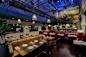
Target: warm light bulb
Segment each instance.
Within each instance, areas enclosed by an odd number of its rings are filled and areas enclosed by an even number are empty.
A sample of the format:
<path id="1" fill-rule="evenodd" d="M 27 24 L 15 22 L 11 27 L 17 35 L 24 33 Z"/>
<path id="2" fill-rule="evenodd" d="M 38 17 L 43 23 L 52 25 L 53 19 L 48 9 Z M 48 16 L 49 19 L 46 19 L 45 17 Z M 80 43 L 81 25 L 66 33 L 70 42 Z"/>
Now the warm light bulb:
<path id="1" fill-rule="evenodd" d="M 35 21 L 33 21 L 32 24 L 35 24 Z"/>
<path id="2" fill-rule="evenodd" d="M 21 19 L 18 19 L 18 23 L 21 23 Z"/>
<path id="3" fill-rule="evenodd" d="M 50 23 L 51 22 L 49 18 L 47 21 L 47 23 Z"/>
<path id="4" fill-rule="evenodd" d="M 32 19 L 33 20 L 37 20 L 37 18 L 36 14 L 33 14 Z"/>
<path id="5" fill-rule="evenodd" d="M 48 26 L 51 27 L 50 23 Z"/>

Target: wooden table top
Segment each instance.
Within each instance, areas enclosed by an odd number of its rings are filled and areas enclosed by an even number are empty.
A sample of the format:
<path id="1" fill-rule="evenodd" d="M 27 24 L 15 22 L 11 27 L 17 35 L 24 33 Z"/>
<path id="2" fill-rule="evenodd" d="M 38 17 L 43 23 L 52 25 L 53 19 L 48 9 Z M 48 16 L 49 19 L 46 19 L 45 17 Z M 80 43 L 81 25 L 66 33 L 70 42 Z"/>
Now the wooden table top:
<path id="1" fill-rule="evenodd" d="M 23 56 L 29 53 L 38 48 L 42 45 L 44 44 L 44 42 L 40 44 L 41 40 L 40 42 L 38 42 L 34 44 L 27 43 L 27 46 L 24 47 L 21 45 L 15 47 L 19 47 L 19 49 L 17 48 L 15 48 L 16 52 L 17 50 L 21 56 Z M 29 47 L 34 47 L 32 49 L 28 49 L 28 47 L 31 48 Z M 37 47 L 32 46 L 34 45 L 37 45 Z"/>

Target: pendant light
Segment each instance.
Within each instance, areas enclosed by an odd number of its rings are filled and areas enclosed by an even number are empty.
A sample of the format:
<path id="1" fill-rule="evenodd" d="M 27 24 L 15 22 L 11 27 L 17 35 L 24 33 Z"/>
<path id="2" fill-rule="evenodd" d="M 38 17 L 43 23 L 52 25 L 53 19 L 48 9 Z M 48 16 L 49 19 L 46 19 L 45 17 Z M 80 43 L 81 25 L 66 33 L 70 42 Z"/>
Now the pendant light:
<path id="1" fill-rule="evenodd" d="M 35 21 L 33 21 L 32 24 L 35 24 Z"/>
<path id="2" fill-rule="evenodd" d="M 48 27 L 51 27 L 51 23 L 50 25 L 51 21 L 50 19 L 47 19 Z"/>
<path id="3" fill-rule="evenodd" d="M 21 19 L 18 19 L 18 23 L 21 23 Z"/>
<path id="4" fill-rule="evenodd" d="M 47 19 L 47 23 L 51 23 L 51 20 L 49 19 Z"/>
<path id="5" fill-rule="evenodd" d="M 51 27 L 50 23 L 48 26 L 49 27 Z"/>
<path id="6" fill-rule="evenodd" d="M 36 14 L 33 14 L 32 17 L 32 24 L 35 24 L 35 21 L 37 21 L 37 17 Z M 35 12 L 34 8 L 38 7 L 37 6 L 36 3 L 33 3 L 33 7 L 32 11 Z"/>
<path id="7" fill-rule="evenodd" d="M 37 18 L 36 14 L 33 14 L 32 19 L 32 24 L 35 24 L 36 20 L 37 22 Z"/>
<path id="8" fill-rule="evenodd" d="M 35 20 L 36 22 L 37 18 L 36 14 L 33 14 L 32 19 L 33 20 Z"/>

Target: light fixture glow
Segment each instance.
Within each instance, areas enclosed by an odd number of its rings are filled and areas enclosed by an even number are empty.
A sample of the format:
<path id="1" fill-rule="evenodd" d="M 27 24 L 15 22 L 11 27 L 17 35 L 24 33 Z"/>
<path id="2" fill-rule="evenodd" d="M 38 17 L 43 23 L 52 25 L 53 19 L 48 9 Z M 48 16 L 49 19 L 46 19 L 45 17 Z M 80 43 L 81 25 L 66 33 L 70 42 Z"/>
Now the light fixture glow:
<path id="1" fill-rule="evenodd" d="M 18 23 L 21 23 L 21 19 L 18 19 Z"/>
<path id="2" fill-rule="evenodd" d="M 36 14 L 33 14 L 32 19 L 33 20 L 37 20 L 37 18 Z"/>
<path id="3" fill-rule="evenodd" d="M 50 23 L 48 26 L 49 27 L 51 27 Z"/>
<path id="4" fill-rule="evenodd" d="M 47 19 L 47 23 L 51 23 L 51 20 L 49 19 Z"/>
<path id="5" fill-rule="evenodd" d="M 35 21 L 33 21 L 32 24 L 35 24 Z"/>

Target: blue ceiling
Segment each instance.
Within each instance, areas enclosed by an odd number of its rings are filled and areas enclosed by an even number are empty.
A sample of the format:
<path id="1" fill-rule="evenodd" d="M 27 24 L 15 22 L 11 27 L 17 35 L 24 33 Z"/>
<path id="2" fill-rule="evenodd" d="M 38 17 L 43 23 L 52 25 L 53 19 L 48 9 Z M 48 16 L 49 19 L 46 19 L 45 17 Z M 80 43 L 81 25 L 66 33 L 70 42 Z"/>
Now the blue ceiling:
<path id="1" fill-rule="evenodd" d="M 35 3 L 35 8 L 38 9 L 51 16 L 54 16 L 55 11 L 62 10 L 60 8 L 68 7 L 69 6 L 74 5 L 79 3 L 79 0 L 14 0 L 12 1 L 23 3 L 25 7 L 27 7 L 32 6 L 32 8 Z"/>
<path id="2" fill-rule="evenodd" d="M 22 17 L 23 18 L 30 19 L 31 21 L 32 15 L 33 13 L 37 14 L 38 20 L 39 21 L 43 22 L 47 22 L 46 17 L 53 19 L 51 20 L 55 19 L 54 13 L 59 10 L 61 10 L 61 8 L 67 7 L 72 5 L 76 5 L 79 4 L 79 0 L 8 0 L 4 2 L 7 4 L 0 4 L 0 12 L 3 13 L 8 14 L 9 12 L 9 15 L 14 16 Z M 15 7 L 12 5 L 17 5 Z"/>
<path id="3" fill-rule="evenodd" d="M 53 4 L 54 6 L 55 4 L 56 9 L 62 8 L 63 7 L 67 7 L 73 5 L 79 4 L 79 1 L 77 0 L 52 0 Z"/>
<path id="4" fill-rule="evenodd" d="M 26 11 L 20 9 L 10 6 L 2 4 L 0 4 L 0 14 L 8 15 L 9 16 L 13 16 L 24 19 L 32 20 L 32 13 L 30 13 Z M 37 16 L 38 21 L 43 22 L 45 22 L 46 24 L 47 20 L 47 19 L 43 17 L 39 16 Z"/>

